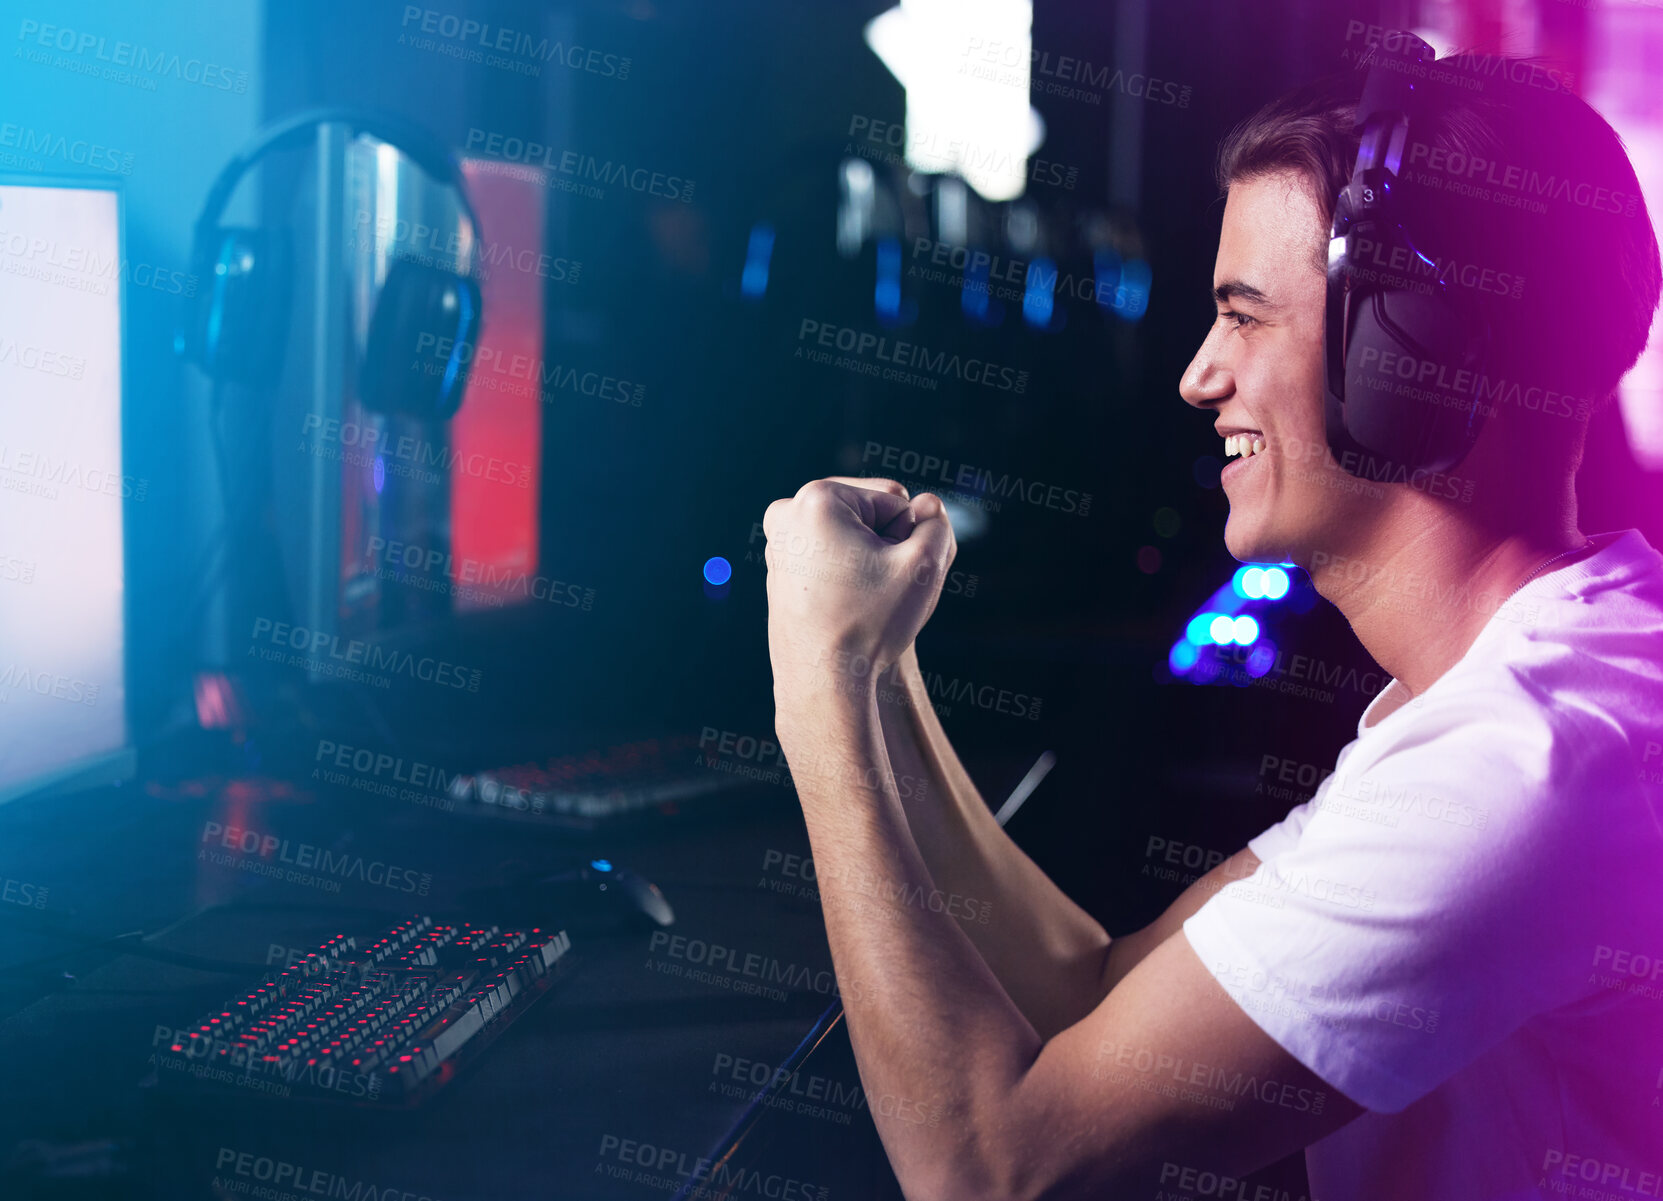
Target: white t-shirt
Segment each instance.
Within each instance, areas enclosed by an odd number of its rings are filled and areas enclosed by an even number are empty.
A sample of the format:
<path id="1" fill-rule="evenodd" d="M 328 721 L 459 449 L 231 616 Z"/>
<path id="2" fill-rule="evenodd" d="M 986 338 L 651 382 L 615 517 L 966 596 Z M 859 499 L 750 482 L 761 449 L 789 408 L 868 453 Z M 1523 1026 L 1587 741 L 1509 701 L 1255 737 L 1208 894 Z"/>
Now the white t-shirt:
<path id="1" fill-rule="evenodd" d="M 1248 844 L 1263 862 L 1251 877 L 1226 885 L 1183 925 L 1187 939 L 1218 981 L 1269 1036 L 1334 1089 L 1369 1112 L 1306 1150 L 1312 1198 L 1324 1201 L 1476 1201 L 1577 1197 L 1627 1201 L 1663 1197 L 1663 557 L 1634 530 L 1598 535 L 1593 553 L 1532 580 L 1492 617 L 1461 660 L 1413 701 L 1395 680 L 1363 711 L 1358 730 L 1312 798 Z"/>

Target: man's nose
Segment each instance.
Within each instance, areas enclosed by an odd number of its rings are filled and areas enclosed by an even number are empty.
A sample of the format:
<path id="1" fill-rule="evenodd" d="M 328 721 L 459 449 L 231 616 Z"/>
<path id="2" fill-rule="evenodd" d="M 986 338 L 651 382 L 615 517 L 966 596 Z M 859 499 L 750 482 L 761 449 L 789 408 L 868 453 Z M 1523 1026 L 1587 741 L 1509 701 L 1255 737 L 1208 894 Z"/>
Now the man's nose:
<path id="1" fill-rule="evenodd" d="M 1233 377 L 1227 365 L 1222 360 L 1217 343 L 1216 329 L 1210 332 L 1181 376 L 1178 392 L 1187 403 L 1201 409 L 1228 397 L 1233 392 Z"/>

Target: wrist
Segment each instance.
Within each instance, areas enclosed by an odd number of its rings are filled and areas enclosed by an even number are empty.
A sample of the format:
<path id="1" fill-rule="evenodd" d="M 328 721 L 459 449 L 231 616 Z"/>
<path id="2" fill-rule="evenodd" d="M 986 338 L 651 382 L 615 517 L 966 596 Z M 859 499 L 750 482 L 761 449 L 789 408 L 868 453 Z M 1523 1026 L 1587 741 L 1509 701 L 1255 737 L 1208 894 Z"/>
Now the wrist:
<path id="1" fill-rule="evenodd" d="M 871 677 L 821 670 L 775 679 L 775 726 L 783 748 L 805 731 L 820 729 L 842 721 L 852 721 L 872 712 L 877 699 L 877 682 Z"/>

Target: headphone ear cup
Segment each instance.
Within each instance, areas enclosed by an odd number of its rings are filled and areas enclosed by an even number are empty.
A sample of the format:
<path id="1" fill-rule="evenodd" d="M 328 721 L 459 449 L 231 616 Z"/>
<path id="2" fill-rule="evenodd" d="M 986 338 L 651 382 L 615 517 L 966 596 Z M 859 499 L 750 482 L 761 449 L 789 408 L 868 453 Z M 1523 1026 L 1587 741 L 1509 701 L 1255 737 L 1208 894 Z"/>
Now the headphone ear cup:
<path id="1" fill-rule="evenodd" d="M 1356 313 L 1346 358 L 1344 420 L 1346 432 L 1365 452 L 1411 471 L 1447 472 L 1470 452 L 1483 423 L 1483 410 L 1477 402 L 1486 339 L 1458 307 L 1439 295 L 1392 289 L 1368 294 Z"/>
<path id="2" fill-rule="evenodd" d="M 184 353 L 214 379 L 247 384 L 270 383 L 281 366 L 286 338 L 292 263 L 288 238 L 283 230 L 243 227 L 220 227 L 194 257 L 199 289 L 182 335 Z"/>
<path id="3" fill-rule="evenodd" d="M 407 414 L 431 420 L 449 420 L 460 407 L 480 325 L 482 297 L 474 278 L 402 257 L 391 264 L 371 318 L 360 378 L 360 398 L 365 407 L 377 412 Z"/>

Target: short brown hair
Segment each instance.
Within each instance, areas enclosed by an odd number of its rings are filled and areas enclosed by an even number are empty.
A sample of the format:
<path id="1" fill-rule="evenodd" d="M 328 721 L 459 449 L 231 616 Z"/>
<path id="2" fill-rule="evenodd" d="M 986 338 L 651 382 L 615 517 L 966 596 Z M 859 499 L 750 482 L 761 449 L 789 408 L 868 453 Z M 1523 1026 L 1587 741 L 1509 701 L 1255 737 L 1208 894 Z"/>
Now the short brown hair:
<path id="1" fill-rule="evenodd" d="M 1616 132 L 1556 74 L 1531 60 L 1465 53 L 1439 60 L 1416 90 L 1430 97 L 1429 116 L 1412 122 L 1403 164 L 1403 224 L 1414 232 L 1419 249 L 1523 281 L 1513 296 L 1474 292 L 1474 303 L 1492 327 L 1493 371 L 1583 394 L 1595 404 L 1607 399 L 1644 350 L 1660 292 L 1659 249 L 1635 174 Z M 1359 145 L 1353 126 L 1365 72 L 1358 68 L 1328 76 L 1276 98 L 1232 131 L 1219 147 L 1218 186 L 1291 169 L 1308 179 L 1328 223 L 1338 193 L 1350 179 Z"/>

